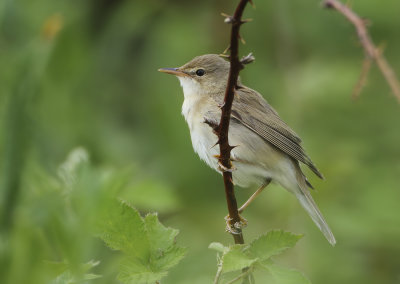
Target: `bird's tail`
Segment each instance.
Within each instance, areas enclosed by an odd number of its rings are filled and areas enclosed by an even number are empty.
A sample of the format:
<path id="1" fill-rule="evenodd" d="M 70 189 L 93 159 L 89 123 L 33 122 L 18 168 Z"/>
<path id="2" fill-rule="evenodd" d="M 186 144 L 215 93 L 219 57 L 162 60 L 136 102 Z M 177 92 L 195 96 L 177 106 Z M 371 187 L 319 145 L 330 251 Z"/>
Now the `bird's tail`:
<path id="1" fill-rule="evenodd" d="M 297 176 L 298 185 L 298 189 L 294 192 L 297 198 L 302 206 L 307 212 L 317 226 L 321 231 L 333 247 L 336 243 L 336 240 L 328 225 L 318 207 L 312 197 L 307 187 L 306 180 L 299 167 L 298 169 Z"/>
<path id="2" fill-rule="evenodd" d="M 322 214 L 319 210 L 317 206 L 309 192 L 305 192 L 301 189 L 296 195 L 297 198 L 302 206 L 307 212 L 314 222 L 324 235 L 326 238 L 330 243 L 330 244 L 334 246 L 336 244 L 336 240 L 334 236 L 324 218 Z"/>

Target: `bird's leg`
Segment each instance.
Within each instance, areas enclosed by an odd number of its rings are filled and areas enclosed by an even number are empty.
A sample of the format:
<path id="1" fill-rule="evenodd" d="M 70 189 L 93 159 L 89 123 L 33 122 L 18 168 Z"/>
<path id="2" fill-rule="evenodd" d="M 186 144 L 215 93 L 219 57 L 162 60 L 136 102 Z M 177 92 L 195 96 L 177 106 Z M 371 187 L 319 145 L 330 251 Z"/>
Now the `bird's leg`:
<path id="1" fill-rule="evenodd" d="M 238 229 L 242 229 L 242 228 L 247 226 L 247 222 L 248 223 L 246 219 L 239 215 L 240 219 L 240 221 L 234 224 L 231 223 L 232 220 L 228 214 L 225 218 L 226 224 L 226 231 L 232 234 L 238 234 Z M 243 212 L 250 204 L 265 188 L 265 187 L 269 185 L 271 181 L 271 179 L 267 179 L 258 189 L 238 210 L 239 214 Z"/>
<path id="2" fill-rule="evenodd" d="M 267 179 L 253 194 L 238 210 L 239 213 L 242 213 L 250 204 L 265 188 L 265 187 L 269 185 L 271 181 L 271 179 Z"/>

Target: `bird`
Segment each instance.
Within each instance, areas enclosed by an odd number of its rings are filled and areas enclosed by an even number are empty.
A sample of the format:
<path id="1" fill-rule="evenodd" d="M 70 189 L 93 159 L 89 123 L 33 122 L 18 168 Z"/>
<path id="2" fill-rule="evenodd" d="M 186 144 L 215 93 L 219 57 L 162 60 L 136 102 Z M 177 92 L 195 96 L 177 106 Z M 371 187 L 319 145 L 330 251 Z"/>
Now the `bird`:
<path id="1" fill-rule="evenodd" d="M 270 182 L 279 184 L 289 192 L 293 194 L 332 246 L 336 245 L 336 239 L 311 195 L 309 190 L 312 186 L 300 167 L 300 163 L 305 164 L 314 174 L 323 180 L 323 176 L 306 153 L 301 144 L 302 140 L 280 117 L 277 112 L 263 97 L 259 92 L 243 85 L 239 77 L 235 90 L 231 113 L 230 124 L 228 137 L 230 145 L 235 145 L 231 152 L 234 169 L 232 173 L 234 184 L 246 188 L 256 185 L 260 187 L 239 210 L 240 214 Z M 221 106 L 223 102 L 231 63 L 216 54 L 206 54 L 194 58 L 179 68 L 161 68 L 157 71 L 174 75 L 179 79 L 184 95 L 182 113 L 189 127 L 191 139 L 194 150 L 207 165 L 221 173 L 221 168 L 216 158 L 219 154 L 218 147 L 215 147 L 217 138 L 210 125 L 218 125 L 221 117 Z"/>

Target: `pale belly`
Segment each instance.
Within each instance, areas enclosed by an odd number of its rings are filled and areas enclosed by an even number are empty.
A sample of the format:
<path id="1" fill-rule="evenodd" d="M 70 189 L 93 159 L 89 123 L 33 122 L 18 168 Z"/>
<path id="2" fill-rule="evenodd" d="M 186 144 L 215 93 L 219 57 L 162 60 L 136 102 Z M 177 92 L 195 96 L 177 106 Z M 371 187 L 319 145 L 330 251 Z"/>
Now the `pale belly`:
<path id="1" fill-rule="evenodd" d="M 233 174 L 233 180 L 236 185 L 243 187 L 248 187 L 254 185 L 260 186 L 267 179 L 272 179 L 281 184 L 286 182 L 281 179 L 286 177 L 288 167 L 291 167 L 290 162 L 283 153 L 278 152 L 261 138 L 250 130 L 243 126 L 238 124 L 234 124 L 230 126 L 229 137 L 229 141 L 231 145 L 237 146 L 232 150 L 231 155 L 233 162 L 234 169 Z M 218 159 L 214 156 L 219 155 L 219 146 L 216 145 L 217 137 L 212 131 L 210 126 L 202 122 L 194 124 L 191 130 L 191 138 L 194 150 L 199 156 L 203 160 L 212 168 L 221 173 L 218 167 Z"/>
<path id="2" fill-rule="evenodd" d="M 233 159 L 233 165 L 235 169 L 233 172 L 233 182 L 242 187 L 248 187 L 252 185 L 261 185 L 265 180 L 270 179 L 280 184 L 287 189 L 297 187 L 294 166 L 292 161 L 287 155 L 280 151 L 249 129 L 241 124 L 231 120 L 229 132 L 229 144 L 236 147 L 232 150 L 231 155 Z M 221 173 L 218 167 L 218 159 L 214 156 L 219 155 L 219 145 L 216 145 L 217 137 L 213 132 L 210 126 L 204 123 L 203 109 L 205 105 L 203 101 L 198 99 L 191 99 L 190 97 L 185 99 L 184 103 L 182 107 L 182 112 L 189 126 L 192 143 L 194 150 L 199 156 L 204 161 L 212 168 Z"/>

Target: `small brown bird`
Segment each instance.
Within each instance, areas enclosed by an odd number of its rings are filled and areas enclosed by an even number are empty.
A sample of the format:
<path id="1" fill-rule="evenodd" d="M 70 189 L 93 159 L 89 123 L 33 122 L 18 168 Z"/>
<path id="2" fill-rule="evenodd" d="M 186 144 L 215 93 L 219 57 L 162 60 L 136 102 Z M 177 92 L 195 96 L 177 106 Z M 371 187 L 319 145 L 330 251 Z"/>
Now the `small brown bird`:
<path id="1" fill-rule="evenodd" d="M 281 120 L 278 114 L 259 93 L 241 84 L 239 79 L 233 103 L 229 132 L 229 140 L 231 145 L 239 145 L 232 150 L 231 155 L 234 161 L 233 182 L 242 187 L 248 187 L 255 184 L 260 187 L 239 211 L 241 212 L 271 181 L 279 184 L 297 197 L 300 203 L 331 244 L 335 245 L 336 241 L 329 227 L 309 192 L 310 184 L 300 168 L 299 162 L 306 164 L 319 178 L 323 177 L 301 146 L 301 140 L 297 134 Z M 223 102 L 230 67 L 230 63 L 214 53 L 196 57 L 181 67 L 177 68 L 163 68 L 159 71 L 177 76 L 183 88 L 184 98 L 182 113 L 188 124 L 194 150 L 210 167 L 220 172 L 218 162 L 215 156 L 219 154 L 218 147 L 214 147 L 216 143 L 216 137 L 208 123 L 219 124 L 221 113 L 220 106 Z"/>

